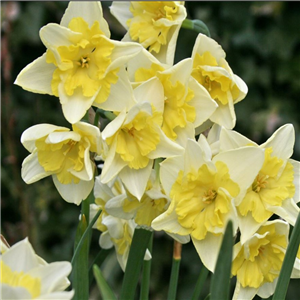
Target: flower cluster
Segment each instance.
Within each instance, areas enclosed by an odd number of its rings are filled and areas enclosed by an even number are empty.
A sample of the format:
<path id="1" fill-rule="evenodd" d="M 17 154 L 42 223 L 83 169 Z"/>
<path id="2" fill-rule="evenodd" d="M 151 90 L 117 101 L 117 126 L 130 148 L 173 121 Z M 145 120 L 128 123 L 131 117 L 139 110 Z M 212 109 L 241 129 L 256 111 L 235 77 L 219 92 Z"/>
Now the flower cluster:
<path id="1" fill-rule="evenodd" d="M 163 230 L 180 243 L 192 241 L 203 263 L 210 271 L 214 270 L 224 232 L 229 219 L 234 223 L 234 236 L 239 231 L 240 237 L 234 248 L 232 274 L 238 278 L 233 299 L 252 299 L 256 293 L 266 298 L 273 293 L 288 243 L 289 224 L 294 225 L 299 211 L 300 163 L 291 159 L 295 138 L 293 126 L 289 124 L 282 126 L 263 144 L 259 145 L 233 130 L 236 120 L 234 105 L 245 98 L 248 90 L 244 81 L 231 70 L 222 47 L 210 37 L 200 33 L 195 42 L 191 57 L 174 64 L 174 57 L 179 30 L 186 17 L 184 3 L 180 1 L 156 2 L 113 2 L 111 12 L 127 31 L 122 41 L 112 40 L 99 2 L 70 2 L 60 24 L 49 24 L 40 29 L 41 40 L 47 49 L 46 53 L 24 68 L 18 76 L 15 83 L 28 91 L 53 95 L 59 98 L 65 118 L 73 129 L 47 124 L 40 124 L 27 129 L 20 140 L 31 154 L 22 163 L 22 177 L 27 184 L 51 175 L 58 191 L 64 200 L 79 205 L 94 190 L 95 202 L 90 208 L 92 217 L 101 208 L 101 214 L 94 227 L 102 232 L 99 242 L 102 248 L 115 247 L 120 266 L 125 269 L 134 229 L 138 226 L 148 226 L 157 231 Z M 94 122 L 86 117 L 90 113 L 107 117 L 109 123 L 103 128 L 96 117 Z M 299 270 L 299 256 L 294 266 Z M 145 260 L 152 256 L 146 250 Z"/>

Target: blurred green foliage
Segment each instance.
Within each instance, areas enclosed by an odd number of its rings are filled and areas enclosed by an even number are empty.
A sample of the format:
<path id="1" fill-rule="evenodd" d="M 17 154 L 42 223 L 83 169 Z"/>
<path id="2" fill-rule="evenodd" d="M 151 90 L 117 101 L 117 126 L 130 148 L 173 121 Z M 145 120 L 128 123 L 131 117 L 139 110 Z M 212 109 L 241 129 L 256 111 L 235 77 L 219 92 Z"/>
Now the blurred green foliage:
<path id="1" fill-rule="evenodd" d="M 39 37 L 39 29 L 50 22 L 59 23 L 68 2 L 63 1 L 39 2 L 3 2 L 1 4 L 1 94 L 2 98 L 1 107 L 1 169 L 2 199 L 1 203 L 2 225 L 1 232 L 11 245 L 28 236 L 38 254 L 48 261 L 63 260 L 71 260 L 74 239 L 80 208 L 62 200 L 54 187 L 51 178 L 44 179 L 32 185 L 26 185 L 22 180 L 20 174 L 22 161 L 28 154 L 20 142 L 21 133 L 30 126 L 41 123 L 49 123 L 69 127 L 62 114 L 61 107 L 57 98 L 47 95 L 41 95 L 28 92 L 13 84 L 17 75 L 25 66 L 44 53 L 45 49 Z M 277 128 L 286 123 L 292 123 L 296 131 L 296 144 L 293 158 L 300 161 L 300 37 L 299 26 L 300 2 L 209 2 L 191 1 L 186 3 L 189 19 L 201 19 L 208 27 L 212 36 L 223 48 L 227 55 L 227 60 L 233 71 L 245 81 L 249 89 L 247 97 L 236 106 L 237 122 L 235 129 L 258 143 L 264 142 Z M 153 261 L 150 299 L 166 299 L 172 256 L 172 240 L 162 233 L 156 233 L 153 249 Z M 191 297 L 201 264 L 198 255 L 191 244 L 184 245 L 179 282 L 178 299 L 187 299 Z M 197 34 L 186 29 L 181 29 L 177 43 L 176 62 L 190 56 Z M 103 273 L 114 289 L 120 290 L 121 271 L 112 252 L 106 261 Z M 108 22 L 114 39 L 120 40 L 126 32 L 111 15 L 108 8 L 111 2 L 102 2 L 105 18 Z M 298 299 L 299 280 L 292 280 L 287 299 L 293 300 Z M 91 257 L 95 256 L 99 250 L 98 244 L 99 232 L 93 232 Z M 92 288 L 91 297 L 98 299 L 96 289 Z M 207 294 L 209 281 L 207 288 L 201 299 Z"/>

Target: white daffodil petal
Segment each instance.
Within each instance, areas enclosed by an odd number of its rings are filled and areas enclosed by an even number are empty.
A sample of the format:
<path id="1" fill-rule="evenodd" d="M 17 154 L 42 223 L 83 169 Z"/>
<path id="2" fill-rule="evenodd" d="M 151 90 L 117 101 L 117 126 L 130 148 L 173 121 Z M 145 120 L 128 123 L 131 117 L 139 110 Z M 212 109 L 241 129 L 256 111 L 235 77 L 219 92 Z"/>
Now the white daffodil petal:
<path id="1" fill-rule="evenodd" d="M 72 131 L 66 132 L 62 132 L 57 131 L 49 133 L 49 134 L 46 139 L 45 142 L 51 144 L 55 144 L 71 139 L 78 142 L 81 138 L 80 134 L 77 133 Z"/>
<path id="2" fill-rule="evenodd" d="M 55 185 L 59 193 L 64 200 L 70 203 L 75 203 L 73 204 L 79 205 L 82 201 L 82 200 L 86 199 L 92 190 L 94 185 L 94 180 L 86 181 L 81 180 L 76 184 L 72 182 L 68 184 L 63 184 L 58 180 L 56 175 L 54 174 L 52 177 Z"/>
<path id="3" fill-rule="evenodd" d="M 6 251 L 2 256 L 3 261 L 8 265 L 13 272 L 27 272 L 30 270 L 39 266 L 39 262 L 31 245 L 27 238 L 25 238 L 25 239 L 15 244 L 11 247 L 10 246 L 9 251 Z"/>
<path id="4" fill-rule="evenodd" d="M 128 29 L 127 22 L 128 19 L 132 18 L 133 15 L 132 14 L 130 11 L 130 2 L 128 1 L 113 1 L 111 6 L 109 7 L 110 9 L 111 14 L 118 20 L 125 29 Z"/>
<path id="5" fill-rule="evenodd" d="M 110 137 L 114 135 L 119 129 L 124 122 L 126 118 L 126 112 L 124 109 L 119 115 L 106 126 L 102 133 L 102 138 L 105 140 Z"/>
<path id="6" fill-rule="evenodd" d="M 64 290 L 69 285 L 62 287 L 61 284 L 61 280 L 69 275 L 72 269 L 71 263 L 66 261 L 64 262 L 55 262 L 51 263 L 46 266 L 41 266 L 28 271 L 27 275 L 28 274 L 34 278 L 34 277 L 38 277 L 40 278 L 42 283 L 41 288 L 41 294 L 48 294 L 52 292 L 54 290 L 58 291 L 58 287 L 62 288 Z"/>
<path id="7" fill-rule="evenodd" d="M 56 130 L 61 131 L 67 131 L 71 130 L 65 127 L 61 127 L 50 124 L 39 124 L 31 127 L 24 131 L 21 137 L 21 142 L 26 149 L 30 152 L 34 151 L 35 147 L 35 142 L 36 140 L 45 136 Z"/>
<path id="8" fill-rule="evenodd" d="M 178 176 L 179 171 L 183 169 L 184 167 L 184 161 L 181 156 L 179 157 L 172 157 L 165 160 L 161 163 L 160 164 L 160 178 L 163 188 L 165 191 L 167 195 L 169 195 L 172 187 Z"/>
<path id="9" fill-rule="evenodd" d="M 244 99 L 248 92 L 248 88 L 246 84 L 240 77 L 235 74 L 233 74 L 234 81 L 238 88 L 240 92 L 240 94 L 234 101 L 234 103 L 236 103 Z"/>
<path id="10" fill-rule="evenodd" d="M 178 144 L 169 139 L 161 129 L 159 129 L 158 132 L 159 133 L 160 141 L 155 150 L 154 150 L 147 156 L 151 159 L 153 159 L 161 157 L 166 157 L 177 156 L 183 153 L 184 149 Z"/>
<path id="11" fill-rule="evenodd" d="M 230 178 L 234 181 L 239 184 L 241 190 L 246 190 L 253 182 L 258 173 L 262 166 L 264 161 L 264 150 L 256 147 L 249 146 L 231 150 L 217 154 L 213 159 L 214 162 L 218 161 L 218 160 L 223 162 L 229 167 Z M 247 170 L 247 172 L 244 171 Z"/>
<path id="12" fill-rule="evenodd" d="M 223 237 L 223 235 L 222 234 L 218 235 L 213 234 L 209 232 L 208 232 L 204 240 L 196 240 L 196 239 L 192 237 L 192 240 L 195 247 L 203 263 L 206 267 L 206 268 L 212 272 L 214 272 L 217 259 L 221 245 Z"/>
<path id="13" fill-rule="evenodd" d="M 15 287 L 9 286 L 6 284 L 2 284 L 1 282 L 1 299 L 5 300 L 12 299 L 32 299 L 32 296 L 26 288 L 22 287 Z"/>
<path id="14" fill-rule="evenodd" d="M 107 226 L 108 231 L 111 237 L 115 239 L 119 239 L 123 237 L 123 224 L 121 220 L 112 216 L 107 216 L 102 220 L 103 225 Z"/>
<path id="15" fill-rule="evenodd" d="M 57 47 L 62 46 L 68 46 L 72 45 L 72 44 L 71 40 L 78 39 L 83 35 L 81 34 L 73 31 L 68 28 L 62 26 L 58 24 L 53 23 L 49 23 L 41 28 L 40 31 L 40 37 L 44 45 L 54 51 Z"/>
<path id="16" fill-rule="evenodd" d="M 168 233 L 175 234 L 183 236 L 188 236 L 190 233 L 190 231 L 182 227 L 178 222 L 177 214 L 176 213 L 174 209 L 170 209 L 164 213 L 160 215 L 152 221 L 151 226 L 154 230 L 158 231 L 163 230 Z"/>
<path id="17" fill-rule="evenodd" d="M 245 216 L 240 216 L 242 215 L 238 214 L 238 218 L 239 226 L 241 234 L 240 240 L 242 244 L 243 244 L 252 237 L 254 233 L 258 230 L 261 225 L 261 223 L 256 222 L 251 213 L 249 213 Z"/>
<path id="18" fill-rule="evenodd" d="M 141 45 L 131 42 L 122 42 L 113 40 L 109 40 L 109 42 L 113 44 L 115 46 L 112 52 L 111 57 L 112 62 L 111 63 L 107 70 L 107 72 L 115 69 L 122 66 L 131 58 L 138 54 L 142 49 Z"/>
<path id="19" fill-rule="evenodd" d="M 126 163 L 121 159 L 119 155 L 114 152 L 116 151 L 111 150 L 105 161 L 104 166 L 102 170 L 101 176 L 101 180 L 103 183 L 107 183 L 114 179 L 121 171 L 126 165 Z"/>
<path id="20" fill-rule="evenodd" d="M 228 102 L 227 106 L 220 103 L 219 104 L 218 109 L 216 109 L 209 119 L 213 122 L 223 126 L 229 129 L 232 129 L 235 125 L 236 121 L 236 117 L 233 106 L 232 102 Z"/>
<path id="21" fill-rule="evenodd" d="M 149 161 L 148 165 L 144 168 L 138 169 L 137 170 L 126 167 L 121 171 L 119 175 L 122 181 L 131 194 L 133 195 L 140 200 L 143 195 L 145 191 L 148 180 L 151 174 L 152 167 L 153 161 L 149 160 Z"/>
<path id="22" fill-rule="evenodd" d="M 126 212 L 123 210 L 124 200 L 128 198 L 127 197 L 125 194 L 121 194 L 121 195 L 116 196 L 108 201 L 105 206 L 105 211 L 106 209 L 107 213 L 115 217 L 127 220 L 131 219 L 135 216 L 135 212 Z"/>
<path id="23" fill-rule="evenodd" d="M 300 202 L 300 162 L 290 159 L 288 161 L 293 165 L 294 171 L 294 182 L 293 180 L 296 190 L 295 188 L 295 193 L 293 197 L 293 198 L 295 202 L 296 203 Z"/>
<path id="24" fill-rule="evenodd" d="M 100 175 L 95 178 L 94 194 L 95 198 L 100 198 L 106 202 L 110 199 L 114 197 L 114 195 L 110 187 L 106 184 L 104 184 L 102 183 Z"/>
<path id="25" fill-rule="evenodd" d="M 257 294 L 260 297 L 264 299 L 266 299 L 270 297 L 274 292 L 278 281 L 278 277 L 272 282 L 267 282 L 265 283 L 258 289 Z"/>
<path id="26" fill-rule="evenodd" d="M 220 58 L 225 58 L 226 55 L 224 51 L 220 45 L 217 42 L 203 34 L 200 33 L 197 37 L 193 50 L 192 54 L 192 58 L 194 58 L 197 52 L 198 53 L 201 55 L 202 55 L 206 52 L 210 52 L 211 53 L 213 57 Z"/>
<path id="27" fill-rule="evenodd" d="M 74 291 L 72 290 L 73 291 L 68 291 L 54 292 L 50 294 L 39 296 L 39 300 L 58 300 L 56 299 L 63 300 L 67 300 L 72 299 L 74 295 Z"/>
<path id="28" fill-rule="evenodd" d="M 253 299 L 256 294 L 258 290 L 258 289 L 247 287 L 243 288 L 239 282 L 237 282 L 236 285 L 234 292 L 234 294 L 232 300 L 249 300 Z"/>
<path id="29" fill-rule="evenodd" d="M 65 27 L 68 27 L 68 25 L 73 18 L 82 17 L 89 25 L 90 28 L 96 20 L 99 22 L 101 31 L 105 34 L 106 37 L 110 38 L 110 33 L 108 25 L 106 21 L 103 17 L 101 2 L 95 1 L 96 2 L 76 1 L 71 1 L 68 6 L 61 20 L 60 24 Z"/>
<path id="30" fill-rule="evenodd" d="M 245 146 L 253 145 L 254 146 L 258 146 L 258 145 L 249 139 L 239 133 L 235 131 L 226 129 L 227 128 L 222 127 L 220 134 L 220 151 L 224 151 L 234 149 Z"/>
<path id="31" fill-rule="evenodd" d="M 117 73 L 118 79 L 116 83 L 111 85 L 110 93 L 106 101 L 100 104 L 94 101 L 94 105 L 108 111 L 114 111 L 119 112 L 124 110 L 124 108 L 127 110 L 135 104 L 135 102 L 133 94 L 133 90 L 128 78 L 128 76 L 124 68 L 121 68 L 119 72 Z"/>
<path id="32" fill-rule="evenodd" d="M 177 136 L 176 141 L 176 143 L 180 145 L 181 147 L 186 148 L 186 144 L 189 139 L 194 139 L 195 135 L 195 128 L 193 124 L 189 122 L 188 122 L 185 127 L 186 128 L 180 128 L 179 126 L 174 129 L 174 133 L 175 132 Z"/>
<path id="33" fill-rule="evenodd" d="M 90 98 L 84 97 L 79 89 L 76 89 L 73 94 L 74 95 L 69 96 L 65 93 L 64 89 L 64 85 L 62 81 L 58 87 L 59 95 L 62 106 L 63 113 L 68 122 L 72 124 L 76 123 L 82 119 L 86 113 L 86 112 L 91 106 L 97 94 Z"/>
<path id="34" fill-rule="evenodd" d="M 267 148 L 272 147 L 273 153 L 272 151 L 272 156 L 276 156 L 284 160 L 288 159 L 292 156 L 293 152 L 293 149 L 295 141 L 295 133 L 294 128 L 292 124 L 288 124 L 284 125 L 278 129 L 274 133 L 266 142 L 259 146 L 265 148 Z"/>
<path id="35" fill-rule="evenodd" d="M 36 151 L 25 158 L 22 164 L 21 175 L 22 179 L 28 184 L 29 184 L 33 183 L 50 175 L 52 175 L 52 172 L 46 172 L 45 170 L 40 164 L 38 160 L 38 155 Z"/>
<path id="36" fill-rule="evenodd" d="M 209 119 L 214 112 L 215 112 L 218 105 L 210 96 L 206 89 L 198 83 L 195 79 L 191 77 L 189 81 L 189 87 L 193 90 L 194 94 L 194 98 L 188 104 L 194 107 L 195 107 L 196 113 L 196 118 L 194 122 L 193 122 L 195 127 L 197 127 L 204 123 L 207 119 Z"/>
<path id="37" fill-rule="evenodd" d="M 154 106 L 157 111 L 162 112 L 163 112 L 164 106 L 164 91 L 163 86 L 158 78 L 154 77 L 134 89 L 134 94 L 135 98 L 138 103 L 148 102 Z"/>
<path id="38" fill-rule="evenodd" d="M 293 199 L 289 198 L 289 199 L 284 200 L 280 206 L 268 205 L 266 202 L 266 209 L 276 214 L 285 220 L 289 223 L 294 226 L 300 210 L 296 203 L 295 203 Z"/>
<path id="39" fill-rule="evenodd" d="M 113 247 L 113 244 L 111 240 L 111 237 L 108 231 L 104 232 L 100 235 L 99 242 L 100 247 L 104 249 L 109 249 Z"/>
<path id="40" fill-rule="evenodd" d="M 46 54 L 44 54 L 35 60 L 31 63 L 26 66 L 18 75 L 14 83 L 15 84 L 21 86 L 25 90 L 35 93 L 53 95 L 51 86 L 51 82 L 53 75 L 53 73 L 56 68 L 53 64 L 48 64 L 46 61 Z"/>
<path id="41" fill-rule="evenodd" d="M 187 82 L 187 80 L 189 77 L 192 70 L 192 65 L 193 63 L 191 58 L 187 58 L 187 59 L 182 60 L 170 68 L 169 68 L 161 73 L 164 74 L 171 74 L 170 80 L 173 85 L 174 85 L 178 82 L 176 81 L 183 82 Z"/>

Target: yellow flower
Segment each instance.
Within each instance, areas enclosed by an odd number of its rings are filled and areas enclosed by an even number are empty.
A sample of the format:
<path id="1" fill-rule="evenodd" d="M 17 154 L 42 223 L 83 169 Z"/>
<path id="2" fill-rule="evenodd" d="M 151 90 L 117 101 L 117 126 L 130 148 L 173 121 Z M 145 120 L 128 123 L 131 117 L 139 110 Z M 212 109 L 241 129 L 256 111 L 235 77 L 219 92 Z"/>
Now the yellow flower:
<path id="1" fill-rule="evenodd" d="M 193 68 L 191 75 L 207 90 L 213 100 L 217 101 L 218 107 L 210 118 L 211 121 L 230 129 L 235 126 L 236 118 L 233 105 L 242 100 L 246 95 L 248 90 L 246 84 L 236 75 L 232 71 L 225 59 L 225 53 L 221 47 L 212 39 L 202 34 L 199 34 L 195 43 L 192 54 L 193 64 Z"/>
<path id="2" fill-rule="evenodd" d="M 131 60 L 128 64 L 128 71 L 130 78 L 135 86 L 150 79 L 155 77 L 159 79 L 164 89 L 163 118 L 162 129 L 167 137 L 183 146 L 185 145 L 187 138 L 194 138 L 195 134 L 195 129 L 208 120 L 217 107 L 216 101 L 212 100 L 208 92 L 190 76 L 190 71 L 192 67 L 192 59 L 186 59 L 171 67 L 168 67 L 160 63 L 146 51 L 142 51 L 137 55 L 136 60 Z"/>
<path id="3" fill-rule="evenodd" d="M 263 298 L 266 298 L 273 294 L 278 276 L 282 265 L 288 241 L 288 236 L 289 228 L 288 223 L 280 220 L 267 222 L 261 226 L 257 232 L 248 240 L 243 244 L 239 243 L 234 246 L 234 257 L 232 267 L 232 274 L 237 276 L 237 286 L 233 299 L 252 299 L 256 293 L 259 295 L 266 292 L 268 296 L 264 294 Z M 252 298 L 248 296 L 252 294 Z"/>
<path id="4" fill-rule="evenodd" d="M 49 264 L 36 255 L 32 247 L 27 238 L 26 238 L 1 253 L 0 260 L 1 277 L 0 280 L 1 299 L 52 299 L 72 299 L 75 291 L 64 291 L 70 284 L 67 277 L 71 271 L 71 264 L 68 262 L 54 262 Z"/>
<path id="5" fill-rule="evenodd" d="M 126 92 L 123 86 L 126 82 L 124 70 L 124 62 L 140 51 L 141 47 L 133 43 L 123 43 L 111 40 L 107 24 L 103 18 L 101 2 L 88 2 L 84 4 L 77 2 L 70 2 L 60 24 L 49 24 L 41 28 L 40 33 L 41 39 L 47 49 L 46 53 L 24 68 L 18 76 L 15 82 L 26 90 L 38 93 L 45 93 L 59 97 L 65 118 L 71 123 L 79 122 L 91 105 L 102 107 L 103 103 L 107 102 L 113 85 L 117 90 L 121 88 Z M 114 110 L 121 105 L 109 102 L 104 104 Z M 128 105 L 124 102 L 122 109 Z"/>
<path id="6" fill-rule="evenodd" d="M 186 11 L 183 1 L 162 1 L 146 2 L 142 1 L 122 2 L 114 1 L 111 7 L 111 12 L 117 19 L 128 31 L 123 40 L 129 40 L 138 42 L 162 62 L 171 65 L 173 64 L 176 43 L 180 27 L 186 16 Z"/>
<path id="7" fill-rule="evenodd" d="M 232 220 L 234 225 L 234 232 L 237 228 L 237 220 L 236 211 L 234 205 L 234 200 L 244 194 L 253 181 L 263 162 L 263 150 L 253 147 L 246 147 L 232 151 L 223 152 L 218 154 L 213 157 L 209 146 L 204 136 L 201 135 L 198 142 L 192 140 L 188 140 L 184 154 L 180 156 L 168 158 L 161 163 L 161 171 L 160 175 L 162 186 L 171 201 L 169 208 L 152 222 L 152 227 L 156 230 L 165 230 L 167 233 L 179 236 L 185 236 L 190 235 L 196 249 L 201 259 L 208 269 L 213 271 L 222 239 L 223 234 L 228 220 Z M 176 237 L 180 242 L 180 237 Z"/>
<path id="8" fill-rule="evenodd" d="M 41 124 L 30 127 L 22 134 L 21 141 L 27 150 L 32 153 L 24 160 L 22 167 L 22 177 L 25 182 L 30 184 L 39 180 L 47 176 L 52 175 L 54 183 L 62 197 L 68 202 L 79 204 L 88 196 L 93 187 L 94 179 L 93 180 L 95 164 L 90 157 L 91 152 L 101 154 L 100 133 L 99 128 L 86 123 L 80 122 L 73 125 L 73 132 L 66 128 L 48 124 Z"/>
<path id="9" fill-rule="evenodd" d="M 250 186 L 243 197 L 242 197 L 235 202 L 237 208 L 241 233 L 241 239 L 242 243 L 253 235 L 262 223 L 269 219 L 274 213 L 292 225 L 294 225 L 299 212 L 299 208 L 296 203 L 300 202 L 299 189 L 300 163 L 291 159 L 295 140 L 294 127 L 290 124 L 286 124 L 278 129 L 264 144 L 258 145 L 235 131 L 229 130 L 222 128 L 220 134 L 220 151 L 227 151 L 230 149 L 234 149 L 251 145 L 265 150 L 265 154 L 264 163 Z"/>
<path id="10" fill-rule="evenodd" d="M 131 107 L 128 112 L 124 111 L 119 114 L 116 118 L 107 125 L 102 134 L 105 144 L 109 147 L 105 160 L 101 176 L 103 183 L 107 183 L 118 175 L 130 193 L 140 200 L 145 190 L 151 171 L 154 159 L 161 157 L 166 157 L 176 155 L 183 151 L 182 147 L 168 139 L 161 129 L 162 122 L 163 98 L 163 90 L 158 78 L 154 78 L 137 87 L 134 91 L 135 99 L 136 104 Z"/>

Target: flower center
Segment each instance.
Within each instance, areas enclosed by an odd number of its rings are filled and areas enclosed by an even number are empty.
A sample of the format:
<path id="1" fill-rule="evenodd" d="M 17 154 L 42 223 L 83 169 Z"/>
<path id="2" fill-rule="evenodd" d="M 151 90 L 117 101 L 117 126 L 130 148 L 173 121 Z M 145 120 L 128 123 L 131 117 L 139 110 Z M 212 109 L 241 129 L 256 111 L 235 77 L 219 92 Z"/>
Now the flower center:
<path id="1" fill-rule="evenodd" d="M 254 182 L 252 186 L 252 190 L 257 193 L 258 193 L 263 189 L 267 187 L 267 182 L 268 184 L 267 179 L 270 177 L 267 175 L 262 175 L 258 174 L 255 181 Z"/>
<path id="2" fill-rule="evenodd" d="M 77 64 L 78 65 L 82 67 L 80 68 L 86 68 L 84 67 L 88 68 L 89 67 L 89 63 L 90 59 L 88 56 L 89 55 L 83 55 L 85 56 L 81 56 L 80 60 L 76 62 Z"/>
<path id="3" fill-rule="evenodd" d="M 212 203 L 216 198 L 217 196 L 217 192 L 215 191 L 216 190 L 210 189 L 208 191 L 207 190 L 203 196 L 202 201 L 208 204 Z"/>

